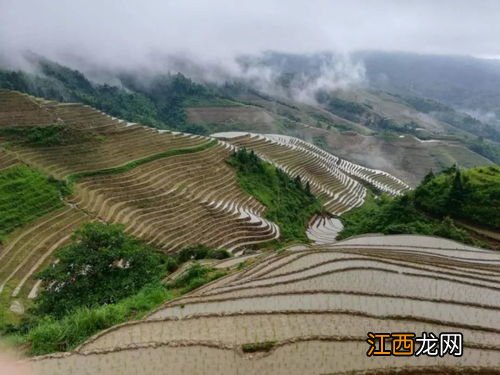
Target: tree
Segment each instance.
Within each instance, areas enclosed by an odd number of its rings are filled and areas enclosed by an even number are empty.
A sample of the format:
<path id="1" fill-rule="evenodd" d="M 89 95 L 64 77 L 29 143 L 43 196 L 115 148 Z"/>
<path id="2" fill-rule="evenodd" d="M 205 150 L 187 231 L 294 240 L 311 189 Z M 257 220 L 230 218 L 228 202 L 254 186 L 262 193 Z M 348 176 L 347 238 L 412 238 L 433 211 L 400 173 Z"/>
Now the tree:
<path id="1" fill-rule="evenodd" d="M 310 182 L 308 181 L 306 181 L 305 189 L 306 193 L 310 196 L 312 195 Z"/>
<path id="2" fill-rule="evenodd" d="M 43 282 L 44 289 L 37 300 L 35 309 L 38 314 L 50 314 L 57 317 L 62 316 L 74 308 L 83 306 L 88 307 L 112 303 L 133 294 L 146 284 L 159 279 L 168 268 L 170 259 L 165 255 L 145 246 L 137 240 L 125 234 L 121 226 L 98 223 L 90 223 L 85 225 L 75 233 L 71 244 L 57 251 L 56 256 L 60 260 L 37 275 Z"/>
<path id="3" fill-rule="evenodd" d="M 452 184 L 448 197 L 448 209 L 453 213 L 458 215 L 461 211 L 461 207 L 464 203 L 466 199 L 466 193 L 463 181 L 462 175 L 458 167 L 453 177 Z"/>
<path id="4" fill-rule="evenodd" d="M 435 176 L 435 175 L 431 169 L 425 176 L 422 182 L 422 185 L 424 185 L 429 182 L 433 180 Z"/>

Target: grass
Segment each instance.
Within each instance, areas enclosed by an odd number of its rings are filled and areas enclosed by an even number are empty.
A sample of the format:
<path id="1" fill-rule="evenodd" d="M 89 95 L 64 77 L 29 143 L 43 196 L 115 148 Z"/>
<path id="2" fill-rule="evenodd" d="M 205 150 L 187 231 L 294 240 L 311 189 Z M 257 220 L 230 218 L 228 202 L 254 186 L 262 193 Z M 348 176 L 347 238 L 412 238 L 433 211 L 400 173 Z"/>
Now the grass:
<path id="1" fill-rule="evenodd" d="M 50 317 L 46 317 L 40 320 L 28 333 L 25 337 L 25 342 L 29 344 L 31 354 L 40 355 L 60 351 L 70 351 L 96 333 L 111 326 L 131 320 L 141 319 L 147 313 L 163 303 L 173 298 L 175 294 L 163 285 L 158 283 L 145 287 L 136 294 L 117 303 L 93 308 L 80 308 L 60 320 Z M 24 341 L 18 338 L 18 342 Z"/>
<path id="2" fill-rule="evenodd" d="M 19 326 L 7 333 L 4 340 L 12 344 L 24 346 L 30 355 L 40 355 L 62 351 L 68 351 L 72 350 L 98 332 L 118 324 L 133 320 L 139 320 L 156 308 L 168 301 L 181 296 L 207 283 L 225 275 L 225 271 L 218 270 L 197 264 L 193 264 L 181 277 L 166 285 L 159 282 L 147 285 L 134 295 L 121 300 L 116 303 L 90 308 L 78 308 L 60 319 L 49 316 L 45 316 L 26 322 L 25 326 Z"/>
<path id="3" fill-rule="evenodd" d="M 299 178 L 292 179 L 285 173 L 268 163 L 262 161 L 251 152 L 240 150 L 230 157 L 229 164 L 236 168 L 238 181 L 242 189 L 266 206 L 265 217 L 274 222 L 280 227 L 282 242 L 289 242 L 297 241 L 307 242 L 306 230 L 310 219 L 313 215 L 322 211 L 321 203 L 311 192 L 308 184 L 303 185 Z"/>
<path id="4" fill-rule="evenodd" d="M 175 290 L 178 295 L 181 295 L 189 292 L 207 283 L 226 275 L 226 272 L 221 270 L 217 270 L 200 264 L 195 262 L 188 270 L 175 280 L 166 285 L 172 290 Z"/>
<path id="5" fill-rule="evenodd" d="M 40 217 L 62 206 L 61 194 L 66 193 L 64 186 L 55 180 L 48 178 L 41 173 L 26 166 L 22 165 L 15 165 L 0 172 L 0 243 L 4 237 L 15 229 L 24 225 L 35 219 Z"/>
<path id="6" fill-rule="evenodd" d="M 243 344 L 241 347 L 243 352 L 246 353 L 264 352 L 268 352 L 273 349 L 276 343 L 273 341 L 264 341 L 266 342 L 251 343 Z"/>
<path id="7" fill-rule="evenodd" d="M 117 167 L 110 168 L 92 171 L 81 172 L 70 175 L 68 178 L 69 183 L 77 182 L 87 177 L 107 175 L 127 172 L 138 166 L 163 158 L 180 155 L 188 154 L 202 151 L 214 146 L 218 142 L 215 140 L 211 141 L 198 146 L 179 149 L 174 149 L 152 155 L 139 159 L 133 161 Z"/>

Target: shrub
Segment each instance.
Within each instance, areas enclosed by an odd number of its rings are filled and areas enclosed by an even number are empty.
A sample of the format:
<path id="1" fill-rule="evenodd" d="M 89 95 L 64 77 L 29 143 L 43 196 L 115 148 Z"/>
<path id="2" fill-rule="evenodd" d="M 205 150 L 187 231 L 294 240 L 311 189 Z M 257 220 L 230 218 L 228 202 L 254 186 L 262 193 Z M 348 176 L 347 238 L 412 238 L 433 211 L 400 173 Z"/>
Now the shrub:
<path id="1" fill-rule="evenodd" d="M 266 352 L 268 352 L 273 349 L 276 343 L 273 341 L 267 341 L 265 342 L 253 343 L 243 344 L 242 347 L 242 351 L 245 353 Z"/>
<path id="2" fill-rule="evenodd" d="M 218 270 L 195 263 L 184 273 L 179 277 L 167 285 L 171 289 L 178 289 L 180 294 L 183 294 L 193 290 L 207 283 L 223 276 L 227 273 L 221 270 Z"/>

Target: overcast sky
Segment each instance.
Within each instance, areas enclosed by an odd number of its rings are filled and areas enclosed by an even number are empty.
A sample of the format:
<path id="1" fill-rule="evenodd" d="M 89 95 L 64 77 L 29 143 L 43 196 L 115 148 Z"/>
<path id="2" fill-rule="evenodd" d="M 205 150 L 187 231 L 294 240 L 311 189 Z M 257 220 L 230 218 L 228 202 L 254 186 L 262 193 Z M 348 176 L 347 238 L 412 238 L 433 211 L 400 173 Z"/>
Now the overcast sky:
<path id="1" fill-rule="evenodd" d="M 336 51 L 349 51 L 363 49 L 398 50 L 423 53 L 460 54 L 480 56 L 500 56 L 500 0 L 368 0 L 364 1 L 302 0 L 250 0 L 246 1 L 226 0 L 199 1 L 191 0 L 122 0 L 118 1 L 104 0 L 0 0 L 0 56 L 13 60 L 17 55 L 16 51 L 28 50 L 57 59 L 64 55 L 84 56 L 97 64 L 125 65 L 145 63 L 156 55 L 181 53 L 212 62 L 227 59 L 241 53 L 253 53 L 265 50 L 275 50 L 291 52 Z"/>

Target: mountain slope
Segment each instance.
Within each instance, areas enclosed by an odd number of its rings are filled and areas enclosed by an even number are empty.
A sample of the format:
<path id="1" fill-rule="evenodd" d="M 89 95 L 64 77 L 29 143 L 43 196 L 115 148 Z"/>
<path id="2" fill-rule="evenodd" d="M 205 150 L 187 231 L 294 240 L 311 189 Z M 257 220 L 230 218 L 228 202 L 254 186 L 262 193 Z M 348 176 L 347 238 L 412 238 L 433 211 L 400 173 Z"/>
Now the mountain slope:
<path id="1" fill-rule="evenodd" d="M 237 79 L 223 84 L 196 83 L 181 74 L 140 74 L 136 72 L 107 72 L 114 86 L 92 82 L 79 72 L 40 58 L 34 60 L 34 73 L 0 71 L 0 87 L 18 90 L 48 99 L 82 102 L 128 121 L 138 122 L 159 128 L 177 130 L 206 135 L 211 133 L 236 130 L 253 132 L 286 134 L 310 141 L 320 129 L 324 135 L 343 138 L 343 132 L 355 132 L 366 137 L 369 142 L 376 145 L 365 160 L 348 157 L 350 142 L 336 142 L 334 151 L 355 162 L 360 162 L 376 169 L 385 169 L 403 179 L 413 178 L 409 182 L 415 186 L 431 168 L 439 170 L 455 163 L 468 167 L 500 160 L 500 147 L 491 141 L 499 136 L 496 130 L 467 115 L 461 114 L 449 107 L 414 95 L 392 95 L 386 92 L 359 87 L 333 91 L 319 88 L 312 92 L 303 79 L 297 89 L 303 94 L 298 98 L 286 92 L 294 73 L 302 78 L 301 63 L 289 74 L 286 69 L 286 57 L 277 68 L 268 62 L 270 69 L 276 69 L 276 78 L 266 86 L 275 87 L 278 93 L 266 94 L 251 81 Z M 409 157 L 405 163 L 400 163 L 401 158 L 393 157 L 391 152 L 385 153 L 379 139 L 383 138 L 400 155 L 408 151 L 405 145 L 391 139 L 402 135 L 438 139 L 445 147 L 431 148 L 416 146 L 426 169 Z M 306 72 L 316 78 L 321 72 L 321 64 L 311 64 Z M 383 167 L 379 161 L 382 156 L 387 161 Z M 306 58 L 314 61 L 314 55 Z"/>
<path id="2" fill-rule="evenodd" d="M 124 225 L 126 232 L 165 252 L 177 252 L 188 246 L 202 244 L 239 253 L 255 245 L 276 246 L 269 242 L 283 237 L 277 224 L 266 218 L 266 206 L 246 192 L 239 183 L 236 169 L 227 163 L 236 146 L 210 137 L 152 129 L 111 117 L 91 107 L 79 104 L 48 101 L 17 92 L 2 90 L 0 94 L 0 148 L 4 167 L 1 171 L 8 191 L 17 183 L 17 192 L 26 203 L 38 198 L 40 204 L 28 203 L 32 210 L 36 206 L 36 213 L 23 211 L 24 205 L 14 206 L 7 196 L 0 206 L 16 213 L 16 217 L 0 222 L 0 234 L 6 235 L 0 255 L 4 261 L 0 267 L 0 301 L 3 308 L 26 303 L 38 295 L 40 284 L 33 278 L 37 272 L 53 262 L 55 251 L 69 241 L 72 233 L 83 223 L 96 220 Z M 308 168 L 289 172 L 311 183 L 312 191 L 327 198 L 325 215 L 342 213 L 363 202 L 365 187 L 341 171 L 343 167 L 335 164 L 335 157 L 303 142 L 301 146 L 306 155 L 308 146 L 322 157 L 311 154 Z M 384 174 L 387 181 L 365 180 L 377 186 L 397 179 Z M 306 224 L 298 228 L 304 233 L 296 238 L 305 242 Z M 13 176 L 17 176 L 16 171 L 25 171 L 18 184 Z M 349 164 L 351 170 L 367 170 L 360 166 Z M 314 217 L 306 217 L 303 224 L 314 221 Z M 26 193 L 22 188 L 22 181 L 26 181 Z"/>

